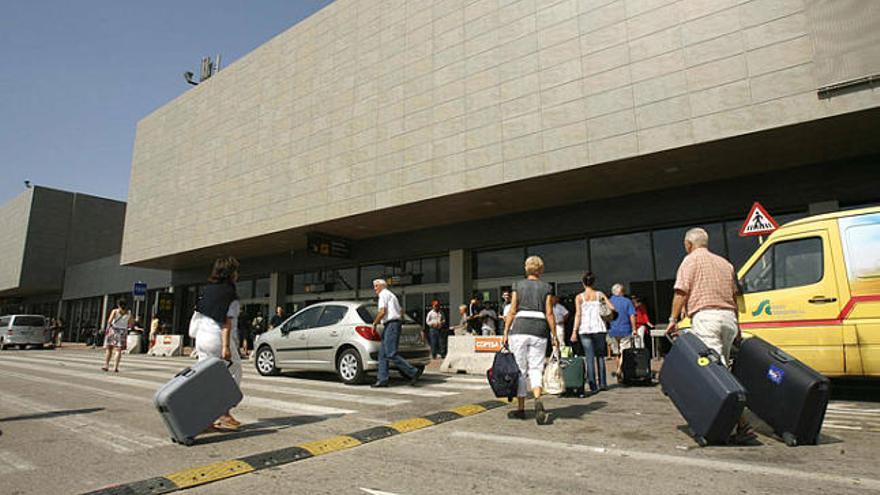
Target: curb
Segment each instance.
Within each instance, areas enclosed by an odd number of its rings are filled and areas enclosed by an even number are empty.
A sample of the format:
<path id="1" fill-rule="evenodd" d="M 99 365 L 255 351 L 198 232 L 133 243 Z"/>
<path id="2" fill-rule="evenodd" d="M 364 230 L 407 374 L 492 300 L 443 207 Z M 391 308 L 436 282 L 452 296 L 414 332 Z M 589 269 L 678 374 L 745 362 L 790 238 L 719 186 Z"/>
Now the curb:
<path id="1" fill-rule="evenodd" d="M 257 471 L 353 448 L 376 441 L 471 416 L 504 406 L 508 402 L 495 400 L 466 405 L 420 417 L 415 417 L 347 434 L 275 450 L 179 471 L 162 476 L 139 481 L 115 485 L 89 492 L 83 495 L 156 495 L 170 493 L 207 484 Z"/>

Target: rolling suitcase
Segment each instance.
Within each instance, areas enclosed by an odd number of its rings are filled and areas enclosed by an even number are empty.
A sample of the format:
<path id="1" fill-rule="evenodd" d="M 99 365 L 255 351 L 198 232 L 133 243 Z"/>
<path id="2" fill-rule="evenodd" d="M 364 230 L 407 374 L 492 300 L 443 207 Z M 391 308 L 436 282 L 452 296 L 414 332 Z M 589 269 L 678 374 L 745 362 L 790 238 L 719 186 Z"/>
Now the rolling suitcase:
<path id="1" fill-rule="evenodd" d="M 194 437 L 210 426 L 219 416 L 223 415 L 242 400 L 242 393 L 229 372 L 227 362 L 216 358 L 209 358 L 181 371 L 157 391 L 153 400 L 171 435 L 171 441 L 189 446 L 194 443 Z"/>
<path id="2" fill-rule="evenodd" d="M 661 390 L 669 397 L 687 422 L 692 436 L 701 447 L 710 444 L 725 444 L 741 416 L 746 402 L 746 391 L 737 379 L 726 367 L 718 354 L 708 348 L 695 334 L 685 331 L 674 342 L 670 353 L 666 356 L 660 375 Z"/>
<path id="3" fill-rule="evenodd" d="M 747 405 L 751 411 L 773 428 L 774 432 L 790 446 L 817 443 L 830 395 L 830 380 L 775 346 L 757 337 L 744 339 L 734 365 L 734 373 L 748 391 Z"/>
<path id="4" fill-rule="evenodd" d="M 651 384 L 652 382 L 651 357 L 647 349 L 643 346 L 637 348 L 634 344 L 642 339 L 634 338 L 633 346 L 624 350 L 622 354 L 622 366 L 623 382 L 628 385 Z"/>
<path id="5" fill-rule="evenodd" d="M 585 375 L 584 377 L 585 364 L 584 357 L 578 356 L 573 357 L 560 358 L 560 367 L 562 371 L 565 393 L 571 393 L 579 395 L 585 394 Z"/>

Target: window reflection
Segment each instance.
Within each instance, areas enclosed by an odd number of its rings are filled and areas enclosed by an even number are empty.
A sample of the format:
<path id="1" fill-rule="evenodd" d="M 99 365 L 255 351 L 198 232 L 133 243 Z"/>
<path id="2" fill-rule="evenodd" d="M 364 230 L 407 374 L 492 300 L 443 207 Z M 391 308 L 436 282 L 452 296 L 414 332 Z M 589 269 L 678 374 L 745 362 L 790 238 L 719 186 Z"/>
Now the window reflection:
<path id="1" fill-rule="evenodd" d="M 738 235 L 743 222 L 730 221 L 725 223 L 725 234 L 727 238 L 728 251 L 728 258 L 737 270 L 749 259 L 759 246 L 758 236 L 742 237 Z M 802 212 L 797 213 L 781 215 L 774 217 L 780 225 L 806 217 L 807 213 Z"/>
<path id="2" fill-rule="evenodd" d="M 490 278 L 516 276 L 524 273 L 523 265 L 525 258 L 525 252 L 522 247 L 477 252 L 474 256 L 474 278 Z"/>
<path id="3" fill-rule="evenodd" d="M 586 270 L 588 265 L 586 240 L 575 240 L 531 246 L 527 247 L 527 255 L 537 255 L 541 257 L 545 264 L 545 271 L 552 272 L 572 271 L 581 272 Z"/>
<path id="4" fill-rule="evenodd" d="M 595 274 L 597 282 L 597 289 L 610 292 L 611 285 L 619 282 L 628 287 L 646 282 L 653 283 L 654 278 L 650 246 L 650 237 L 647 232 L 590 239 L 591 271 Z"/>

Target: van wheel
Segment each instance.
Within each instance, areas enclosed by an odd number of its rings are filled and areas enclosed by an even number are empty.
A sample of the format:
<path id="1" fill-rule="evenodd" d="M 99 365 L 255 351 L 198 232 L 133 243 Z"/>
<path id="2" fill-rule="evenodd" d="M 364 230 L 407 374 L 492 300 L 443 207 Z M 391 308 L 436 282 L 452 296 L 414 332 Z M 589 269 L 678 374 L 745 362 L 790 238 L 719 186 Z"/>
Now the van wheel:
<path id="1" fill-rule="evenodd" d="M 255 366 L 259 374 L 263 376 L 275 376 L 281 372 L 276 366 L 276 361 L 275 354 L 269 346 L 261 346 L 257 352 L 255 359 Z"/>
<path id="2" fill-rule="evenodd" d="M 343 383 L 350 385 L 357 384 L 363 382 L 366 374 L 361 358 L 360 354 L 356 349 L 348 348 L 342 352 L 337 360 L 336 366 L 337 374 Z"/>

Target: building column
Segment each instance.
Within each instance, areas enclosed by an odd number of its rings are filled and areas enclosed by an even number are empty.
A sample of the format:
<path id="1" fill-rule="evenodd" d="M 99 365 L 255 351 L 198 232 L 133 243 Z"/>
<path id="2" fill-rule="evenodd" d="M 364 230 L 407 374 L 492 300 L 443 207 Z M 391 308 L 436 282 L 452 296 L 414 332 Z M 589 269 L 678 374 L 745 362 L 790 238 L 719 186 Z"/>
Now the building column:
<path id="1" fill-rule="evenodd" d="M 100 328 L 106 328 L 107 321 L 107 317 L 109 312 L 110 296 L 109 294 L 104 294 L 102 301 L 102 306 L 100 318 L 101 325 Z"/>
<path id="2" fill-rule="evenodd" d="M 283 306 L 285 291 L 284 283 L 286 279 L 283 275 L 277 272 L 272 272 L 269 277 L 270 279 L 270 289 L 268 305 L 269 306 L 268 313 L 266 317 L 269 318 L 275 313 L 275 308 L 279 306 Z"/>
<path id="3" fill-rule="evenodd" d="M 466 250 L 453 250 L 449 252 L 449 287 L 450 315 L 457 315 L 458 307 L 469 302 L 472 291 L 472 271 L 471 252 Z"/>

